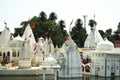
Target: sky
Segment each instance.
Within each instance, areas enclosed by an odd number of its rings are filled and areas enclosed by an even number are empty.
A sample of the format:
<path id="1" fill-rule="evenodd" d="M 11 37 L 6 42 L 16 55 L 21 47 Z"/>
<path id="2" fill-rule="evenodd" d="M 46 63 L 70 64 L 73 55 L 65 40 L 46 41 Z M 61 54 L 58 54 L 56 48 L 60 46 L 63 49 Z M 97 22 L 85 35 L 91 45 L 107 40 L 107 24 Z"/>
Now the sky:
<path id="1" fill-rule="evenodd" d="M 39 14 L 42 10 L 43 11 L 47 14 L 47 18 L 51 12 L 55 12 L 56 13 L 58 18 L 57 21 L 61 20 L 61 19 L 65 21 L 66 27 L 69 28 L 70 24 L 70 23 L 73 19 L 73 24 L 70 26 L 74 26 L 75 21 L 79 18 L 83 20 L 84 20 L 83 15 L 87 15 L 86 21 L 87 23 L 86 27 L 89 34 L 90 27 L 88 26 L 88 22 L 90 19 L 94 19 L 94 14 L 95 16 L 95 20 L 97 23 L 97 27 L 96 25 L 97 30 L 101 30 L 106 31 L 104 30 L 109 29 L 111 28 L 114 32 L 117 28 L 117 26 L 120 21 L 120 0 L 0 0 L 0 31 L 3 31 L 5 27 L 4 22 L 8 23 L 7 24 L 8 29 L 9 28 L 11 33 L 14 33 L 14 28 L 21 27 L 20 24 L 22 21 L 26 21 L 34 16 L 39 16 Z"/>

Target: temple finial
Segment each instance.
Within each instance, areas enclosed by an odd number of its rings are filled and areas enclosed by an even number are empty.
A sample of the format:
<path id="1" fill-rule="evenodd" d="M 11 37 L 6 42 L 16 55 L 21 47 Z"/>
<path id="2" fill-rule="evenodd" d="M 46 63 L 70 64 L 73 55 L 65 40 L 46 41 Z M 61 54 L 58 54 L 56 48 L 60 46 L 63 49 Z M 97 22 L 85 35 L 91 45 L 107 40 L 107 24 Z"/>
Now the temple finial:
<path id="1" fill-rule="evenodd" d="M 4 21 L 5 27 L 7 27 L 7 25 L 6 21 Z"/>

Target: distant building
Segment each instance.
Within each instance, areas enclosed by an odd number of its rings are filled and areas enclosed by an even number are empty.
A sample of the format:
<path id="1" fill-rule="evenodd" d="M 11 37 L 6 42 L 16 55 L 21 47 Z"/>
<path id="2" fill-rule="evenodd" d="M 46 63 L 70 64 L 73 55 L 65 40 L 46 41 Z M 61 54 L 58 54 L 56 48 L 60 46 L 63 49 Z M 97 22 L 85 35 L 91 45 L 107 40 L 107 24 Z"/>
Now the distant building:
<path id="1" fill-rule="evenodd" d="M 115 48 L 120 47 L 120 40 L 116 40 L 118 41 L 114 41 L 114 46 L 117 47 Z"/>

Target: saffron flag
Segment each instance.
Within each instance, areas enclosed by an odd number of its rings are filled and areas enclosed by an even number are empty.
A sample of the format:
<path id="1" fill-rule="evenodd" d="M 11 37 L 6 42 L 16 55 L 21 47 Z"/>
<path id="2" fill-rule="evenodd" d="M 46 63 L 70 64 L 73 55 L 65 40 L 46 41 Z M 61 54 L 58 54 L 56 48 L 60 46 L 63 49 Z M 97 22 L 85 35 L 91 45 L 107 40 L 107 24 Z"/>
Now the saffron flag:
<path id="1" fill-rule="evenodd" d="M 32 30 L 33 29 L 36 27 L 34 23 L 31 25 Z"/>
<path id="2" fill-rule="evenodd" d="M 44 33 L 47 35 L 48 33 L 49 32 Z"/>

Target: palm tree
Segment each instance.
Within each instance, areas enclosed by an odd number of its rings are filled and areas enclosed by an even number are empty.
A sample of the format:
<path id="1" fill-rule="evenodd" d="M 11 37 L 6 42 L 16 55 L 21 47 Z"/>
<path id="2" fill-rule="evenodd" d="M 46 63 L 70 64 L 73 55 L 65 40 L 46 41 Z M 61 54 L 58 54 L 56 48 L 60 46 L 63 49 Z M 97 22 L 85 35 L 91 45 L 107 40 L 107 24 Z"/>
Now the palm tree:
<path id="1" fill-rule="evenodd" d="M 65 23 L 64 20 L 60 20 L 58 23 L 61 28 L 62 32 L 63 32 L 65 27 Z"/>
<path id="2" fill-rule="evenodd" d="M 39 16 L 41 20 L 42 21 L 46 21 L 47 20 L 47 16 L 46 13 L 42 11 L 39 15 Z"/>
<path id="3" fill-rule="evenodd" d="M 94 26 L 95 27 L 97 24 L 97 22 L 95 20 L 91 19 L 90 18 L 88 26 L 89 25 L 91 28 L 92 31 Z"/>
<path id="4" fill-rule="evenodd" d="M 50 12 L 49 20 L 53 21 L 54 23 L 56 21 L 57 17 L 57 16 L 53 11 L 51 14 Z"/>
<path id="5" fill-rule="evenodd" d="M 114 32 L 116 35 L 120 34 L 120 23 L 119 21 L 117 28 L 116 32 L 115 30 Z"/>
<path id="6" fill-rule="evenodd" d="M 117 27 L 120 28 L 120 22 L 119 22 Z"/>
<path id="7" fill-rule="evenodd" d="M 79 31 L 83 28 L 82 27 L 83 23 L 81 19 L 77 19 L 76 23 L 75 24 L 75 25 Z"/>

